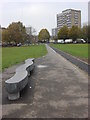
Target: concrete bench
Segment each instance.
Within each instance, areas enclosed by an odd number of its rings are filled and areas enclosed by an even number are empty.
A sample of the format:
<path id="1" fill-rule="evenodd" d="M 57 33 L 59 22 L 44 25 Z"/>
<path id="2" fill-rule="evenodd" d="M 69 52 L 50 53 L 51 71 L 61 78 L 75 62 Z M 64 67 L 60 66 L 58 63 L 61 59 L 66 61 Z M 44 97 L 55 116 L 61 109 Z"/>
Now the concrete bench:
<path id="1" fill-rule="evenodd" d="M 34 64 L 34 57 L 33 59 L 29 59 L 25 60 L 25 64 L 22 65 L 17 68 L 16 71 L 15 75 L 11 78 L 5 81 L 5 86 L 8 93 L 8 99 L 11 100 L 15 100 L 19 98 L 20 96 L 20 91 L 27 85 L 28 81 L 28 77 L 30 76 L 30 72 L 33 70 L 35 65 Z"/>

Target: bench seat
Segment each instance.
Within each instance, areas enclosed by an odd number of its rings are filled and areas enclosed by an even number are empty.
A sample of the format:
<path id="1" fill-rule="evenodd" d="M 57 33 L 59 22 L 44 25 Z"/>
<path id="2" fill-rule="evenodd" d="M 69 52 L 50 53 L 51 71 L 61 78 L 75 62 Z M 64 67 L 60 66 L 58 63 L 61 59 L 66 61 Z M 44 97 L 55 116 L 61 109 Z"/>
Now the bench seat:
<path id="1" fill-rule="evenodd" d="M 26 61 L 25 59 L 25 64 L 22 65 L 17 68 L 16 71 L 15 75 L 11 78 L 5 81 L 5 86 L 8 93 L 8 99 L 10 100 L 14 100 L 19 98 L 20 96 L 20 92 L 28 83 L 28 76 L 30 76 L 30 72 L 34 69 L 34 61 L 33 63 L 32 59 L 27 59 Z"/>

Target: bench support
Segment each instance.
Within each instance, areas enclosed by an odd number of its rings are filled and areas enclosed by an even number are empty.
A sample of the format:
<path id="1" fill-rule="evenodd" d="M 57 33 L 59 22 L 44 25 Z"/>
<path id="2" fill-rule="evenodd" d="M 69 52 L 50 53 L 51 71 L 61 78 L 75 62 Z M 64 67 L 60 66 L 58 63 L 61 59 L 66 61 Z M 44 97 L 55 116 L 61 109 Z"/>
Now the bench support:
<path id="1" fill-rule="evenodd" d="M 11 100 L 15 100 L 19 98 L 20 97 L 20 93 L 18 92 L 19 93 L 14 93 L 12 94 L 8 93 L 8 99 Z"/>

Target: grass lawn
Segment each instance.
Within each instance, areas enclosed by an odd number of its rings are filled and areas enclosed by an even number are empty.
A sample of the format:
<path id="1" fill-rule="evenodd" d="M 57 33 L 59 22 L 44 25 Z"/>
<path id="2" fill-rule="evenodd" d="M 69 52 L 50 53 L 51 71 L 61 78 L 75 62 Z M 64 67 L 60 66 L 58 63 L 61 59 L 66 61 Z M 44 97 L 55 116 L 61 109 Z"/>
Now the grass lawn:
<path id="1" fill-rule="evenodd" d="M 82 59 L 85 60 L 86 59 L 87 61 L 88 57 L 88 44 L 50 44 L 53 46 L 56 48 L 57 48 L 72 55 Z"/>
<path id="2" fill-rule="evenodd" d="M 26 59 L 31 58 L 37 58 L 43 56 L 47 54 L 47 51 L 45 45 L 30 45 L 32 46 L 24 47 L 10 47 L 2 48 L 2 69 L 7 68 L 15 64 L 22 62 Z"/>

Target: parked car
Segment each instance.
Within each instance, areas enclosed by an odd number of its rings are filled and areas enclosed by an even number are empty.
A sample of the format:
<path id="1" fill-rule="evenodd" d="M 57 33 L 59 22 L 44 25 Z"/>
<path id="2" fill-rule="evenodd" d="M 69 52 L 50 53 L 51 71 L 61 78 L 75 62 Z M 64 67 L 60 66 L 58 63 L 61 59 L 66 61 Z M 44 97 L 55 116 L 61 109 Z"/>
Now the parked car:
<path id="1" fill-rule="evenodd" d="M 2 43 L 0 43 L 0 46 L 2 46 Z"/>
<path id="2" fill-rule="evenodd" d="M 17 46 L 19 47 L 23 44 L 20 43 L 18 43 Z"/>
<path id="3" fill-rule="evenodd" d="M 57 39 L 57 43 L 59 43 L 63 44 L 64 42 L 64 40 L 62 39 L 58 40 Z"/>
<path id="4" fill-rule="evenodd" d="M 2 47 L 7 47 L 8 46 L 7 43 L 2 43 Z"/>
<path id="5" fill-rule="evenodd" d="M 85 43 L 87 42 L 83 39 L 77 39 L 77 40 L 73 42 L 75 43 Z"/>
<path id="6" fill-rule="evenodd" d="M 74 41 L 71 39 L 67 39 L 66 38 L 65 43 L 72 43 Z"/>

